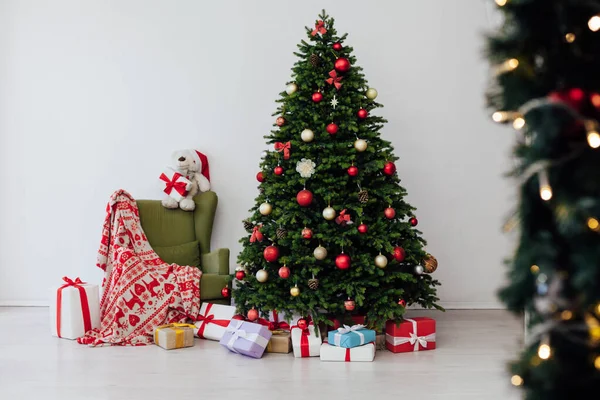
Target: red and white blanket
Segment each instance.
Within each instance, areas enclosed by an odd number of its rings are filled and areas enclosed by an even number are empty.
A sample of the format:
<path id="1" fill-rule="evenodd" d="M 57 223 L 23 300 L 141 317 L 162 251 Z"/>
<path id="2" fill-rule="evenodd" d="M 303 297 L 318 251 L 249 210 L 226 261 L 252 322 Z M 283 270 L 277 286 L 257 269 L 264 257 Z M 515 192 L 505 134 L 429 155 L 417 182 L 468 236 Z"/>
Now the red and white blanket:
<path id="1" fill-rule="evenodd" d="M 153 343 L 153 334 L 156 327 L 168 323 L 196 320 L 199 312 L 201 271 L 194 267 L 168 264 L 161 260 L 151 247 L 141 227 L 137 204 L 130 194 L 123 190 L 119 190 L 112 195 L 108 204 L 97 262 L 97 266 L 106 272 L 102 285 L 103 292 L 100 304 L 101 327 L 90 331 L 78 339 L 79 343 L 96 346 L 101 345 L 145 345 Z"/>

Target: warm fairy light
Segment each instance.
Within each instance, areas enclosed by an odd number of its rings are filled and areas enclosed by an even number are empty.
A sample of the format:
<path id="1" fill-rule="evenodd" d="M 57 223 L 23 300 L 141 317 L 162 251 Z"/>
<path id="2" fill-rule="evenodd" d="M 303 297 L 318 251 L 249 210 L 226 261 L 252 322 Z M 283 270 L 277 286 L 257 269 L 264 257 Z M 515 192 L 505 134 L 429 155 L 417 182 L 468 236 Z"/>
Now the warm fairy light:
<path id="1" fill-rule="evenodd" d="M 600 356 L 597 356 L 594 361 L 594 365 L 596 369 L 600 370 Z"/>
<path id="2" fill-rule="evenodd" d="M 575 34 L 570 32 L 565 35 L 565 40 L 569 43 L 573 43 L 575 41 L 576 37 L 576 35 Z"/>
<path id="3" fill-rule="evenodd" d="M 594 130 L 587 133 L 587 140 L 590 147 L 595 149 L 599 147 L 600 147 L 600 134 L 596 131 Z"/>
<path id="4" fill-rule="evenodd" d="M 539 190 L 540 196 L 542 200 L 546 201 L 550 200 L 553 196 L 552 188 L 551 188 L 546 170 L 543 170 L 538 173 L 539 186 Z"/>
<path id="5" fill-rule="evenodd" d="M 549 345 L 545 343 L 543 343 L 539 346 L 538 351 L 538 357 L 539 355 L 540 359 L 545 360 L 549 359 L 551 355 L 551 349 Z"/>
<path id="6" fill-rule="evenodd" d="M 518 130 L 522 129 L 525 125 L 525 119 L 521 117 L 517 117 L 513 122 L 513 127 Z"/>
<path id="7" fill-rule="evenodd" d="M 523 385 L 523 379 L 518 375 L 513 375 L 511 378 L 511 384 L 515 386 L 519 386 Z"/>
<path id="8" fill-rule="evenodd" d="M 561 318 L 564 320 L 568 320 L 572 319 L 573 315 L 572 311 L 568 310 L 563 310 L 561 314 Z"/>
<path id="9" fill-rule="evenodd" d="M 600 316 L 600 303 L 598 303 L 595 308 L 596 314 Z"/>
<path id="10" fill-rule="evenodd" d="M 495 0 L 496 4 L 501 7 L 507 4 L 508 0 Z"/>
<path id="11" fill-rule="evenodd" d="M 591 17 L 588 22 L 588 26 L 591 31 L 596 32 L 599 30 L 600 30 L 600 16 L 598 15 L 594 15 L 596 16 Z"/>
<path id="12" fill-rule="evenodd" d="M 492 120 L 495 122 L 502 122 L 506 121 L 507 117 L 507 113 L 502 111 L 497 111 L 492 114 Z"/>
<path id="13" fill-rule="evenodd" d="M 590 99 L 593 105 L 598 108 L 599 106 L 600 108 L 600 94 L 596 93 L 595 93 L 590 96 Z"/>
<path id="14" fill-rule="evenodd" d="M 519 63 L 519 62 L 517 59 L 513 58 L 506 61 L 506 63 L 507 67 L 511 69 L 515 69 L 518 67 Z"/>
<path id="15" fill-rule="evenodd" d="M 540 269 L 539 266 L 534 264 L 534 265 L 531 266 L 530 269 L 533 274 L 537 274 L 538 273 Z"/>
<path id="16" fill-rule="evenodd" d="M 600 223 L 596 218 L 590 217 L 589 219 L 588 217 L 587 224 L 588 228 L 594 231 L 596 231 L 600 230 Z"/>
<path id="17" fill-rule="evenodd" d="M 517 58 L 512 58 L 507 60 L 506 60 L 495 67 L 495 73 L 499 75 L 499 74 L 503 74 L 514 70 L 519 66 L 519 62 Z"/>

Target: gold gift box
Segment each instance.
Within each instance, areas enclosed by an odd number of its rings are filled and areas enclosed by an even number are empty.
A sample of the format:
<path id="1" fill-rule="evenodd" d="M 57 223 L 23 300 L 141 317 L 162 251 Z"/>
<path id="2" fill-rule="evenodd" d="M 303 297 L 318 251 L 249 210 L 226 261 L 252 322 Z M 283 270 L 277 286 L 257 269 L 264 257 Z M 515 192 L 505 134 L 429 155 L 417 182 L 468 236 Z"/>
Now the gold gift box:
<path id="1" fill-rule="evenodd" d="M 158 326 L 155 331 L 154 338 L 155 344 L 167 350 L 194 346 L 194 325 L 177 323 Z"/>
<path id="2" fill-rule="evenodd" d="M 281 353 L 286 354 L 292 352 L 292 346 L 290 333 L 285 331 L 280 330 L 276 330 L 271 332 L 273 333 L 269 342 L 266 349 L 266 352 L 275 353 Z"/>

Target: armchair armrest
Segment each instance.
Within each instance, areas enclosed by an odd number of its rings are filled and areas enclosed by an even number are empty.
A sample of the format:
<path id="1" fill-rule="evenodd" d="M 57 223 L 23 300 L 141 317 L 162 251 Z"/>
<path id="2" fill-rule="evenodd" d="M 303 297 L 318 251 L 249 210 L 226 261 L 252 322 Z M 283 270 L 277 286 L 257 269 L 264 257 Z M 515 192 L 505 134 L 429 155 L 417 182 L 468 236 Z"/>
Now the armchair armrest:
<path id="1" fill-rule="evenodd" d="M 203 273 L 210 274 L 229 275 L 229 266 L 230 250 L 225 248 L 221 248 L 208 253 L 202 254 L 201 266 Z"/>

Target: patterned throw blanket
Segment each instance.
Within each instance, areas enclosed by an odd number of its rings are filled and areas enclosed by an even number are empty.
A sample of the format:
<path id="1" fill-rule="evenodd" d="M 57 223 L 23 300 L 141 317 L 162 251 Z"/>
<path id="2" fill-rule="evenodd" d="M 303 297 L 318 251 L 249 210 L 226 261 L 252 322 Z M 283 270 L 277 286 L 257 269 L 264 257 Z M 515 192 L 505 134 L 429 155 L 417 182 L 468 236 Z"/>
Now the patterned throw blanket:
<path id="1" fill-rule="evenodd" d="M 152 344 L 154 329 L 159 325 L 196 319 L 199 312 L 201 271 L 194 267 L 169 264 L 161 260 L 151 247 L 141 227 L 137 204 L 130 194 L 123 190 L 119 190 L 112 195 L 108 204 L 97 262 L 97 266 L 106 272 L 102 285 L 103 290 L 100 304 L 101 328 L 89 331 L 82 337 L 78 339 L 78 343 L 96 346 L 103 345 L 143 345 Z"/>

